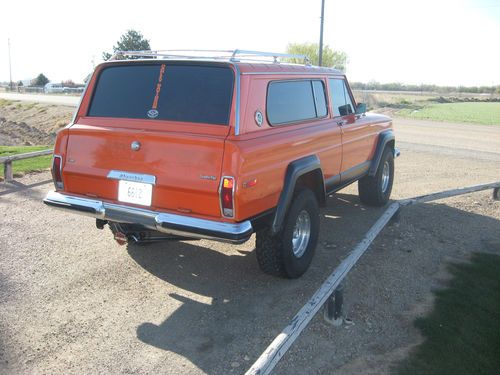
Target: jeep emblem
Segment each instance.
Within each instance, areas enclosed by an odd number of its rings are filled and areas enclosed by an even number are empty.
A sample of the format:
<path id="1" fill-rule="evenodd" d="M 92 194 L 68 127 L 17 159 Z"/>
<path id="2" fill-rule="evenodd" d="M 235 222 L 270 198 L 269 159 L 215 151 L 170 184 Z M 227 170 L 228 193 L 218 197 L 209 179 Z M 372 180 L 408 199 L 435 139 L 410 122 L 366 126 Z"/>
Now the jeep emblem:
<path id="1" fill-rule="evenodd" d="M 133 151 L 137 151 L 140 150 L 141 145 L 140 142 L 136 141 L 133 141 L 131 144 L 131 148 Z"/>
<path id="2" fill-rule="evenodd" d="M 159 113 L 158 110 L 154 109 L 150 109 L 147 113 L 147 116 L 152 119 L 156 118 L 157 117 Z"/>
<path id="3" fill-rule="evenodd" d="M 256 124 L 260 127 L 262 126 L 263 120 L 263 116 L 262 114 L 258 109 L 255 113 L 255 118 Z"/>

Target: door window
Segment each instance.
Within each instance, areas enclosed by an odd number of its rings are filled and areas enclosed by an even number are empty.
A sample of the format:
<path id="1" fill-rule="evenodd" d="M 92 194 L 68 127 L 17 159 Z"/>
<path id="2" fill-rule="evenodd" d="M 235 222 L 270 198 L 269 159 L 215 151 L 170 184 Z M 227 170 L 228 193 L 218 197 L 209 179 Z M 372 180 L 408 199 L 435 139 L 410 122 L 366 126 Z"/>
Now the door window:
<path id="1" fill-rule="evenodd" d="M 329 79 L 330 87 L 330 93 L 332 104 L 333 114 L 336 118 L 336 116 L 345 116 L 354 113 L 354 106 L 348 90 L 346 86 L 345 80 L 341 79 Z"/>

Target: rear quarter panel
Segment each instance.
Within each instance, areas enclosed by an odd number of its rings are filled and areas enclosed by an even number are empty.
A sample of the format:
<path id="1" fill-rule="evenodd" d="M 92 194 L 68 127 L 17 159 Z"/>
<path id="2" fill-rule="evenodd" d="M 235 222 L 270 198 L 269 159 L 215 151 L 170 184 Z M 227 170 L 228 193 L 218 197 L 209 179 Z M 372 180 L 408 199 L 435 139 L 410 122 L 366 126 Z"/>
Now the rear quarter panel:
<path id="1" fill-rule="evenodd" d="M 325 178 L 340 174 L 342 152 L 341 139 L 341 129 L 328 113 L 327 118 L 310 120 L 288 125 L 272 126 L 268 123 L 266 115 L 266 97 L 268 84 L 273 80 L 314 79 L 321 79 L 326 84 L 325 78 L 317 75 L 308 76 L 284 75 L 275 76 L 271 75 L 259 76 L 242 76 L 241 101 L 244 105 L 241 112 L 241 135 L 237 136 L 231 135 L 226 139 L 222 175 L 236 176 L 235 204 L 236 208 L 236 221 L 240 221 L 257 215 L 276 206 L 282 189 L 286 170 L 290 162 L 309 155 L 317 155 L 320 160 Z M 255 122 L 255 111 L 259 111 L 265 116 L 261 127 Z M 245 187 L 246 183 L 255 179 L 257 180 L 256 186 Z"/>

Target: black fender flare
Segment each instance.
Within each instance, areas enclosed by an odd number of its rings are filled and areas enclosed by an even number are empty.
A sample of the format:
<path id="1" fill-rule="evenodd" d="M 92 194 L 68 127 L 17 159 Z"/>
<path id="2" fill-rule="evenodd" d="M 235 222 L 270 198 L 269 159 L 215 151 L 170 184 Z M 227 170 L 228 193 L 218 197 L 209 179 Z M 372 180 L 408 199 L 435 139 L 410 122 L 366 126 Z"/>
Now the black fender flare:
<path id="1" fill-rule="evenodd" d="M 388 130 L 381 133 L 378 138 L 377 147 L 369 169 L 368 176 L 374 176 L 376 173 L 385 148 L 388 143 L 395 140 L 395 136 L 393 130 Z"/>
<path id="2" fill-rule="evenodd" d="M 271 233 L 276 234 L 281 231 L 286 213 L 291 203 L 297 181 L 301 176 L 315 170 L 319 170 L 321 174 L 322 193 L 325 198 L 326 196 L 323 175 L 319 158 L 315 155 L 311 155 L 294 161 L 289 164 L 286 170 L 284 181 L 284 185 L 276 208 L 271 226 Z"/>

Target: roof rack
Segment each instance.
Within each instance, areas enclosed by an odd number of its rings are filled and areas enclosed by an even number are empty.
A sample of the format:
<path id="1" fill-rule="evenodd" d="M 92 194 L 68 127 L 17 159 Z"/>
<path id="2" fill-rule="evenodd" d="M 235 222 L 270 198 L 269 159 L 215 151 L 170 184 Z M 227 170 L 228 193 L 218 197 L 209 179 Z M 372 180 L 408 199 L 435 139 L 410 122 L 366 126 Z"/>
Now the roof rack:
<path id="1" fill-rule="evenodd" d="M 236 49 L 234 50 L 163 50 L 121 51 L 116 51 L 107 61 L 125 59 L 129 57 L 158 58 L 165 59 L 178 59 L 195 60 L 199 59 L 206 60 L 228 60 L 234 62 L 244 61 L 255 62 L 271 62 L 265 58 L 272 58 L 272 63 L 280 63 L 279 59 L 286 58 L 293 58 L 303 60 L 303 65 L 312 65 L 309 59 L 306 55 L 300 54 L 292 54 L 243 50 Z"/>

